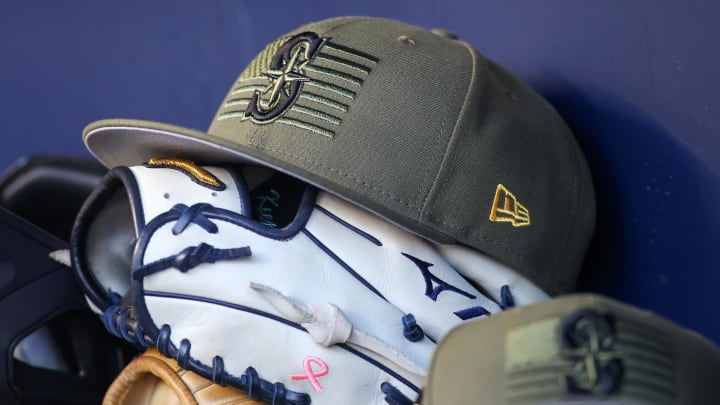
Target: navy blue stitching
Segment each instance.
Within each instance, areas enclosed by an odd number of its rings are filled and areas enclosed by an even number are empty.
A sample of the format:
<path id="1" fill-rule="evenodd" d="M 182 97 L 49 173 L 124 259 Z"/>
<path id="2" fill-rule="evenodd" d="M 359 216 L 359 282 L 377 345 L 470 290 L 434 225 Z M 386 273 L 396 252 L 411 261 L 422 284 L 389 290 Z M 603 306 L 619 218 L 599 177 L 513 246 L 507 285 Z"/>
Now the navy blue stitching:
<path id="1" fill-rule="evenodd" d="M 148 342 L 146 338 L 145 337 L 144 332 L 140 323 L 136 320 L 135 319 L 134 326 L 135 330 L 135 334 L 137 337 L 141 337 L 143 338 L 138 339 L 138 343 L 145 348 L 153 347 L 152 346 L 152 342 Z"/>
<path id="2" fill-rule="evenodd" d="M 191 346 L 189 339 L 182 339 L 179 346 L 176 359 L 179 366 L 185 369 L 187 369 Z"/>
<path id="3" fill-rule="evenodd" d="M 381 391 L 385 394 L 385 402 L 391 405 L 413 405 L 415 402 L 410 399 L 406 396 L 398 389 L 388 382 L 383 382 L 380 386 Z"/>
<path id="4" fill-rule="evenodd" d="M 271 399 L 271 404 L 275 404 L 277 400 L 282 400 L 286 395 L 286 390 L 284 384 L 280 383 L 281 382 L 276 382 L 273 387 L 273 395 Z"/>
<path id="5" fill-rule="evenodd" d="M 117 322 L 119 326 L 120 332 L 123 338 L 128 341 L 133 341 L 131 336 L 130 336 L 127 328 L 125 323 L 130 314 L 130 310 L 131 309 L 127 308 L 120 314 L 119 318 L 118 322 Z"/>
<path id="6" fill-rule="evenodd" d="M 188 356 L 186 368 L 212 380 L 213 375 L 223 383 L 269 396 L 262 400 L 272 400 L 275 405 L 291 404 L 296 405 L 305 405 L 310 403 L 310 395 L 287 390 L 279 383 L 275 388 L 265 387 L 271 383 L 260 379 L 251 367 L 239 378 L 225 371 L 222 359 L 217 357 L 220 361 L 214 359 L 212 368 Z M 132 291 L 140 298 L 136 302 L 136 309 L 139 319 L 150 328 L 149 339 L 155 341 L 158 349 L 165 357 L 174 358 L 178 351 L 170 340 L 170 329 L 167 324 L 158 329 L 148 312 L 143 295 L 168 298 L 191 299 L 217 305 L 221 305 L 266 317 L 303 331 L 308 332 L 299 325 L 267 313 L 250 308 L 217 300 L 156 291 L 143 291 L 143 278 L 133 281 Z M 301 203 L 295 218 L 287 227 L 279 229 L 263 226 L 252 219 L 221 208 L 211 207 L 203 210 L 206 217 L 225 221 L 245 228 L 257 234 L 276 240 L 287 240 L 302 231 L 311 214 L 317 190 L 309 186 L 303 194 Z M 137 243 L 137 253 L 134 257 L 133 268 L 141 267 L 143 257 L 153 233 L 166 223 L 177 219 L 179 215 L 175 212 L 169 211 L 152 219 L 145 227 Z M 361 358 L 402 382 L 415 391 L 420 393 L 420 389 L 389 368 L 360 352 L 344 344 L 337 346 Z M 374 287 L 370 286 L 381 298 L 385 299 Z M 326 250 L 331 256 L 339 260 L 332 252 Z M 247 383 L 249 379 L 252 383 L 250 388 Z M 346 264 L 346 270 L 353 272 Z M 281 396 L 280 387 L 285 398 Z"/>
<path id="7" fill-rule="evenodd" d="M 501 301 L 500 305 L 503 310 L 510 308 L 515 306 L 514 298 L 510 289 L 508 285 L 503 285 L 501 288 Z"/>
<path id="8" fill-rule="evenodd" d="M 239 378 L 231 375 L 223 370 L 212 369 L 193 359 L 190 355 L 190 341 L 184 338 L 180 344 L 180 348 L 176 349 L 170 341 L 171 330 L 168 324 L 162 326 L 158 339 L 158 349 L 164 356 L 177 359 L 179 365 L 184 368 L 195 372 L 210 380 L 213 375 L 226 375 L 227 379 L 223 381 L 246 391 L 251 399 L 258 401 L 268 401 L 272 404 L 281 405 L 307 405 L 311 402 L 309 395 L 285 389 L 282 383 L 272 383 L 259 377 L 256 371 L 252 367 L 248 367 L 244 373 Z M 213 367 L 223 367 L 222 359 L 217 355 L 213 361 Z"/>
<path id="9" fill-rule="evenodd" d="M 163 354 L 165 357 L 172 358 L 174 357 L 170 352 L 169 342 L 171 330 L 169 325 L 166 324 L 161 327 L 157 337 L 157 347 L 161 354 Z"/>
<path id="10" fill-rule="evenodd" d="M 403 329 L 404 327 L 403 333 L 404 337 L 410 341 L 415 342 L 419 341 L 423 339 L 425 335 L 423 330 L 417 323 L 415 318 L 413 314 L 410 313 L 403 315 L 402 319 Z"/>
<path id="11" fill-rule="evenodd" d="M 138 344 L 146 348 L 151 347 L 152 342 L 148 341 L 140 324 L 135 319 L 131 318 L 131 309 L 127 308 L 121 309 L 117 303 L 107 308 L 100 317 L 101 321 L 108 332 L 129 342 Z M 132 319 L 132 322 L 128 328 L 128 318 Z"/>
<path id="12" fill-rule="evenodd" d="M 112 320 L 113 316 L 119 311 L 119 307 L 116 303 L 106 308 L 102 315 L 100 315 L 101 320 L 108 331 L 112 334 L 116 336 L 120 336 L 119 332 L 118 332 L 116 324 Z"/>
<path id="13" fill-rule="evenodd" d="M 189 206 L 182 204 L 177 204 L 172 207 L 170 211 L 180 214 L 175 225 L 173 226 L 172 231 L 173 235 L 178 235 L 184 231 L 191 223 L 195 223 L 209 233 L 217 233 L 218 229 L 216 225 L 206 217 L 204 211 L 213 206 L 207 203 L 197 203 Z"/>
<path id="14" fill-rule="evenodd" d="M 176 255 L 169 256 L 139 267 L 134 270 L 131 276 L 134 281 L 152 274 L 171 268 L 175 268 L 184 273 L 197 266 L 203 263 L 214 263 L 219 260 L 230 260 L 248 257 L 252 254 L 249 246 L 236 248 L 220 249 L 215 248 L 205 243 L 202 243 L 196 246 L 191 246 L 184 249 Z"/>
<path id="15" fill-rule="evenodd" d="M 225 386 L 224 375 L 224 360 L 219 356 L 215 356 L 213 359 L 212 372 L 212 376 L 211 380 L 216 384 L 223 386 Z"/>
<path id="16" fill-rule="evenodd" d="M 342 267 L 347 271 L 355 278 L 359 281 L 367 288 L 384 300 L 387 301 L 387 299 L 372 285 L 359 274 L 348 265 L 326 246 L 320 241 L 311 233 L 307 229 L 303 229 L 302 232 L 322 250 L 338 263 Z"/>
<path id="17" fill-rule="evenodd" d="M 286 227 L 279 229 L 266 227 L 248 218 L 220 208 L 211 207 L 205 210 L 206 215 L 240 226 L 263 236 L 278 240 L 286 240 L 297 234 L 307 222 L 312 212 L 313 205 L 317 192 L 315 188 L 308 186 L 304 192 L 298 213 L 292 223 Z M 143 266 L 143 260 L 147 246 L 154 232 L 166 223 L 177 219 L 178 212 L 169 211 L 155 217 L 145 226 L 136 245 L 137 252 L 133 259 L 132 268 L 137 269 Z M 144 299 L 137 299 L 136 304 L 136 309 L 139 320 L 149 328 L 149 336 L 156 341 L 159 331 L 154 323 L 147 310 Z M 143 277 L 133 280 L 132 290 L 136 297 L 143 297 Z"/>
<path id="18" fill-rule="evenodd" d="M 490 315 L 490 312 L 482 306 L 472 307 L 454 312 L 454 314 L 464 321 L 473 318 L 485 315 Z"/>
<path id="19" fill-rule="evenodd" d="M 342 225 L 366 239 L 377 246 L 383 246 L 380 240 L 376 238 L 368 233 L 350 224 L 337 216 L 323 207 L 316 205 L 315 206 L 316 209 L 329 217 Z"/>
<path id="20" fill-rule="evenodd" d="M 248 395 L 252 400 L 259 401 L 260 399 L 260 391 L 258 385 L 259 381 L 258 375 L 255 369 L 249 366 L 241 377 L 241 382 L 244 380 L 246 388 Z"/>
<path id="21" fill-rule="evenodd" d="M 237 304 L 205 297 L 184 294 L 170 293 L 158 291 L 146 290 L 144 295 L 154 297 L 185 300 L 202 302 L 221 306 L 246 312 L 273 320 L 302 331 L 307 332 L 307 330 L 298 324 L 277 316 L 263 311 Z M 420 389 L 406 379 L 381 363 L 345 344 L 335 345 L 344 349 L 372 364 L 419 393 Z M 157 345 L 159 350 L 167 357 L 173 358 L 174 356 L 170 353 L 166 354 L 160 348 L 161 344 L 172 345 L 163 339 L 169 339 L 169 327 L 165 337 L 163 331 L 167 324 L 161 328 L 157 338 Z M 198 362 L 197 369 L 208 369 L 210 368 Z M 212 379 L 212 373 L 207 371 L 207 378 Z"/>
<path id="22" fill-rule="evenodd" d="M 286 240 L 292 237 L 302 230 L 306 223 L 312 211 L 314 198 L 316 193 L 314 188 L 308 187 L 305 192 L 297 215 L 293 222 L 284 228 L 273 228 L 265 226 L 250 218 L 238 214 L 232 211 L 212 206 L 202 210 L 205 217 L 223 221 L 242 227 L 250 231 L 265 237 L 276 240 Z M 133 268 L 136 269 L 142 266 L 143 257 L 150 239 L 158 228 L 169 222 L 178 220 L 180 215 L 178 211 L 170 210 L 155 217 L 146 225 L 141 234 L 136 247 L 138 253 L 134 257 L 133 264 Z"/>

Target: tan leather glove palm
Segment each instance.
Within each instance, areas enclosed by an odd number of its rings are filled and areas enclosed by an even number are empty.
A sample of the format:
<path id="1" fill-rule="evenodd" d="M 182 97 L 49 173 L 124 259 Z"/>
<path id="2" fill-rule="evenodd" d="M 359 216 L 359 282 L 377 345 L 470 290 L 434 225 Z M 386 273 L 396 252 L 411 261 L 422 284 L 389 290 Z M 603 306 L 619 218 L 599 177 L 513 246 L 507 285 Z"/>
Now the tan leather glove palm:
<path id="1" fill-rule="evenodd" d="M 103 405 L 128 405 L 132 404 L 165 405 L 234 405 L 239 404 L 252 405 L 261 403 L 252 400 L 242 391 L 229 387 L 225 387 L 215 384 L 193 372 L 182 369 L 175 360 L 163 356 L 155 349 L 148 349 L 145 353 L 130 362 L 109 387 L 103 400 Z"/>

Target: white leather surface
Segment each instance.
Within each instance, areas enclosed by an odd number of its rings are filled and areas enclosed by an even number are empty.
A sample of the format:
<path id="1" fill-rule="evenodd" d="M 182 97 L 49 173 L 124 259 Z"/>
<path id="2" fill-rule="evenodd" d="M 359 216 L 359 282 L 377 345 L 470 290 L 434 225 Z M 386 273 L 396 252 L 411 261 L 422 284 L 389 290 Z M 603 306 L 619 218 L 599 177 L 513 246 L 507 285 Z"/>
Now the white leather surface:
<path id="1" fill-rule="evenodd" d="M 416 386 L 421 386 L 437 341 L 463 321 L 455 312 L 481 306 L 492 314 L 501 311 L 499 303 L 500 287 L 509 285 L 516 303 L 522 305 L 548 298 L 545 294 L 509 268 L 467 248 L 434 245 L 342 200 L 321 191 L 315 203 L 324 210 L 314 209 L 302 231 L 285 240 L 272 239 L 241 225 L 220 218 L 209 212 L 202 214 L 218 227 L 218 233 L 210 233 L 193 221 L 177 235 L 171 231 L 176 221 L 142 229 L 139 234 L 149 242 L 135 250 L 143 265 L 175 255 L 184 249 L 204 243 L 220 250 L 250 246 L 251 256 L 200 264 L 184 272 L 171 268 L 146 276 L 142 281 L 146 296 L 142 299 L 156 328 L 171 326 L 171 343 L 178 347 L 184 338 L 191 342 L 190 356 L 211 367 L 215 356 L 223 357 L 226 372 L 239 377 L 249 366 L 255 368 L 263 379 L 282 383 L 289 389 L 310 394 L 313 404 L 385 404 L 379 385 L 389 382 L 413 400 L 417 396 L 411 388 L 362 358 L 337 345 L 323 346 L 321 338 L 325 332 L 351 337 L 345 344 L 385 365 Z M 228 172 L 221 168 L 205 168 L 228 185 L 225 191 L 214 191 L 195 183 L 176 169 L 138 167 L 131 168 L 138 182 L 146 224 L 179 203 L 189 206 L 202 202 L 240 214 L 253 211 L 242 205 L 244 188 L 237 186 Z M 303 311 L 337 308 L 341 323 L 308 313 L 316 340 L 308 333 L 272 319 L 232 307 L 249 307 L 282 319 L 293 319 L 293 308 Z M 304 373 L 304 360 L 310 357 L 320 359 L 328 365 L 328 373 L 316 379 L 323 389 L 314 388 L 309 379 L 293 380 L 290 375 Z M 403 336 L 402 316 L 412 313 L 428 337 L 412 343 Z M 274 293 L 264 294 L 250 285 L 254 283 Z M 352 326 L 352 333 L 345 332 L 345 320 Z M 213 300 L 218 303 L 202 302 L 194 297 Z M 360 234 L 357 229 L 368 235 L 380 245 Z M 478 289 L 491 293 L 486 298 Z M 382 297 L 366 286 L 370 284 Z"/>
<path id="2" fill-rule="evenodd" d="M 155 217 L 169 210 L 176 204 L 183 204 L 189 206 L 198 203 L 206 202 L 218 207 L 241 213 L 245 212 L 239 198 L 238 187 L 231 175 L 225 169 L 210 167 L 204 167 L 224 183 L 226 188 L 221 191 L 210 189 L 192 181 L 188 175 L 178 170 L 165 168 L 134 166 L 130 169 L 138 180 L 138 185 L 146 223 Z"/>

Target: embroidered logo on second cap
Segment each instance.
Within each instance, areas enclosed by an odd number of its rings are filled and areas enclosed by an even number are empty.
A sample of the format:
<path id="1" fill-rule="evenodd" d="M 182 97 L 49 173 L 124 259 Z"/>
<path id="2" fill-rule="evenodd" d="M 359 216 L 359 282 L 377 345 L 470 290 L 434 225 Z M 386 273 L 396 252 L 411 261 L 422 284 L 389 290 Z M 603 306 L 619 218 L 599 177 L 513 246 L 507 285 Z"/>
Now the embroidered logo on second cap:
<path id="1" fill-rule="evenodd" d="M 501 184 L 498 184 L 495 195 L 489 219 L 494 222 L 509 222 L 515 227 L 531 226 L 530 214 L 527 208 L 518 202 L 517 198 Z"/>
<path id="2" fill-rule="evenodd" d="M 304 67 L 313 60 L 328 39 L 320 37 L 316 34 L 311 32 L 306 32 L 294 36 L 278 49 L 270 63 L 270 69 L 261 73 L 269 79 L 269 85 L 262 91 L 256 90 L 248 106 L 243 119 L 249 119 L 257 123 L 268 123 L 279 117 L 294 104 L 302 90 L 304 82 L 310 81 L 305 72 Z"/>
<path id="3" fill-rule="evenodd" d="M 619 389 L 623 381 L 624 367 L 621 354 L 616 350 L 617 338 L 614 328 L 612 316 L 601 314 L 592 309 L 582 309 L 570 315 L 559 325 L 562 349 L 560 355 L 574 364 L 565 377 L 565 391 L 571 394 L 591 394 L 603 396 L 611 394 Z"/>

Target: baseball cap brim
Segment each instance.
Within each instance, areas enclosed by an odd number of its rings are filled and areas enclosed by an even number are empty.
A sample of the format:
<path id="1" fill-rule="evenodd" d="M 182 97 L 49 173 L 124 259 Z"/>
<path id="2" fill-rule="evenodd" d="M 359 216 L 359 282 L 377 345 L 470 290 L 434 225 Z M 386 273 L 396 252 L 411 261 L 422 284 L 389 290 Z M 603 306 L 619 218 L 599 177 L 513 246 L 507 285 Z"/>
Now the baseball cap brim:
<path id="1" fill-rule="evenodd" d="M 109 168 L 121 165 L 128 166 L 142 164 L 152 157 L 165 156 L 192 159 L 204 164 L 235 163 L 260 163 L 285 172 L 290 168 L 284 168 L 281 162 L 270 162 L 255 156 L 241 145 L 231 144 L 225 139 L 201 131 L 174 125 L 150 121 L 127 119 L 107 119 L 93 122 L 84 129 L 83 140 L 89 151 L 105 166 Z M 268 155 L 267 159 L 273 160 Z"/>
<path id="2" fill-rule="evenodd" d="M 172 157 L 188 159 L 204 165 L 223 164 L 252 164 L 270 168 L 289 175 L 335 195 L 372 212 L 394 223 L 439 243 L 456 243 L 455 239 L 429 228 L 416 223 L 412 224 L 397 220 L 390 212 L 384 212 L 376 207 L 361 194 L 331 182 L 326 178 L 306 170 L 302 167 L 263 152 L 262 148 L 258 148 L 229 141 L 227 138 L 215 136 L 209 133 L 175 125 L 151 121 L 128 119 L 106 119 L 93 122 L 83 130 L 83 140 L 87 148 L 100 163 L 107 167 L 141 165 L 153 157 Z"/>
<path id="3" fill-rule="evenodd" d="M 153 157 L 174 157 L 192 160 L 202 164 L 255 164 L 271 168 L 291 175 L 316 186 L 321 186 L 322 181 L 307 173 L 302 173 L 302 169 L 277 159 L 270 155 L 265 155 L 257 149 L 252 149 L 205 132 L 175 125 L 151 121 L 128 119 L 107 119 L 93 122 L 86 127 L 83 133 L 83 141 L 90 152 L 105 166 L 109 168 L 121 165 L 129 166 L 143 164 Z"/>

